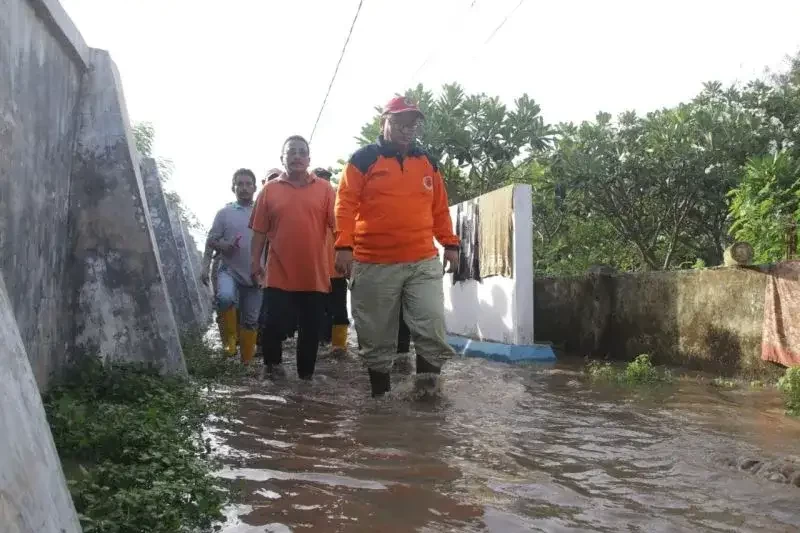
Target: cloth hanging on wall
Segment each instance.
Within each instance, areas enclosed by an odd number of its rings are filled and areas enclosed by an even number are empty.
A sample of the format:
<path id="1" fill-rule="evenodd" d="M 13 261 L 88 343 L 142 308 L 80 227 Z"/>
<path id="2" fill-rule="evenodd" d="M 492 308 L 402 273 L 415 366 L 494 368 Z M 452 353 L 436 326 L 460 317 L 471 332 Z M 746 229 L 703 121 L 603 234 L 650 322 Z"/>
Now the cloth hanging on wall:
<path id="1" fill-rule="evenodd" d="M 478 232 L 479 252 L 479 273 L 481 279 L 492 276 L 513 277 L 513 219 L 513 186 L 508 186 L 480 196 L 477 201 L 479 216 Z"/>
<path id="2" fill-rule="evenodd" d="M 460 240 L 459 265 L 458 272 L 453 275 L 453 283 L 472 279 L 480 281 L 479 258 L 479 236 L 478 232 L 479 220 L 479 213 L 477 202 L 473 200 L 458 205 L 456 217 L 456 233 Z"/>
<path id="3" fill-rule="evenodd" d="M 765 293 L 765 307 L 762 337 L 762 359 L 788 366 L 800 366 L 800 261 L 786 261 L 773 266 L 770 271 Z"/>

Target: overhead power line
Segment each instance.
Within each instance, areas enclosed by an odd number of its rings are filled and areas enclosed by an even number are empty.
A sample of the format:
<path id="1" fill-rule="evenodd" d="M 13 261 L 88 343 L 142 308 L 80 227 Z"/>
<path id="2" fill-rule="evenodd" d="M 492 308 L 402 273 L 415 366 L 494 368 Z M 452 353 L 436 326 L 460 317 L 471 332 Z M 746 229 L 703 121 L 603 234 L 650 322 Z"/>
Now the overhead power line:
<path id="1" fill-rule="evenodd" d="M 518 4 L 507 14 L 500 24 L 496 27 L 483 44 L 484 45 L 488 44 L 502 28 L 509 19 L 519 8 L 523 4 L 525 0 L 520 0 Z"/>
<path id="2" fill-rule="evenodd" d="M 417 68 L 414 72 L 412 76 L 412 82 L 416 79 L 418 74 L 424 69 L 433 57 L 441 51 L 442 45 L 440 45 L 433 50 Z M 477 0 L 472 0 L 465 11 L 462 16 L 453 27 L 459 27 L 471 10 L 476 6 Z M 447 39 L 443 39 L 443 43 L 447 42 Z"/>
<path id="3" fill-rule="evenodd" d="M 481 51 L 483 47 L 487 45 L 501 30 L 509 19 L 515 14 L 517 10 L 521 7 L 525 0 L 520 0 L 516 6 L 510 11 L 506 15 L 497 27 L 491 32 L 487 38 L 473 55 L 471 59 L 473 61 L 477 58 Z"/>
<path id="4" fill-rule="evenodd" d="M 354 27 L 357 21 L 363 4 L 363 0 L 360 0 L 346 39 L 329 85 L 310 135 L 309 142 L 312 140 L 317 127 L 324 110 L 326 104 L 337 75 L 351 37 L 353 32 Z"/>

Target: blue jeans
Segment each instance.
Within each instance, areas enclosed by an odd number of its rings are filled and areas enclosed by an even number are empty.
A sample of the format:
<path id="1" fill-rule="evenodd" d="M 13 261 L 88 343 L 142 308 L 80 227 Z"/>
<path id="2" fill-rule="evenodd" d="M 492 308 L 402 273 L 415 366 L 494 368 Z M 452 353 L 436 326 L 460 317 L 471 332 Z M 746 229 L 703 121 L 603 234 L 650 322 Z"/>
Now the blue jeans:
<path id="1" fill-rule="evenodd" d="M 240 326 L 246 329 L 257 329 L 258 327 L 262 296 L 262 289 L 256 285 L 250 286 L 239 283 L 232 275 L 228 268 L 222 263 L 217 274 L 217 289 L 216 302 L 218 312 L 222 312 L 233 306 L 237 307 L 239 311 Z"/>

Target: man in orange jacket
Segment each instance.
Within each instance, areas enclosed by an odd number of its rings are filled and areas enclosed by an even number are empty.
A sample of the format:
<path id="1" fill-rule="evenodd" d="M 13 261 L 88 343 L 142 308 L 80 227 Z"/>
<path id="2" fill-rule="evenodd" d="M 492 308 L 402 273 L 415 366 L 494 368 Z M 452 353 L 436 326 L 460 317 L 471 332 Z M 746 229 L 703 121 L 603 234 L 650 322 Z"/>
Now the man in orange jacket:
<path id="1" fill-rule="evenodd" d="M 373 396 L 381 396 L 390 390 L 390 371 L 396 351 L 401 308 L 416 347 L 416 373 L 428 376 L 431 384 L 435 382 L 444 362 L 455 354 L 446 341 L 443 298 L 443 267 L 434 244 L 434 238 L 445 248 L 444 260 L 452 273 L 458 265 L 459 240 L 453 231 L 444 182 L 434 159 L 414 144 L 416 132 L 424 116 L 415 104 L 402 97 L 395 97 L 384 108 L 382 123 L 383 133 L 376 142 L 360 149 L 351 158 L 345 168 L 339 185 L 335 207 L 336 225 L 336 270 L 350 277 L 352 313 L 357 333 L 368 368 Z"/>

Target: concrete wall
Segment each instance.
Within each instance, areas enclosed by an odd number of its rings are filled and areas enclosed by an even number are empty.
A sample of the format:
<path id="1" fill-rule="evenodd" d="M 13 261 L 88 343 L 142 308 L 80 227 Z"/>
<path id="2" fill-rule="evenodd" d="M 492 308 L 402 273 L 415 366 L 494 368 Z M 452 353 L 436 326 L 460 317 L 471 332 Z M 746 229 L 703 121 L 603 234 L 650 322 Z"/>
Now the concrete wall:
<path id="1" fill-rule="evenodd" d="M 210 320 L 211 314 L 211 297 L 209 288 L 202 285 L 199 280 L 200 268 L 196 266 L 198 253 L 194 241 L 186 229 L 179 213 L 178 207 L 168 197 L 167 207 L 174 239 L 180 259 L 180 263 L 184 278 L 191 289 L 192 301 L 193 308 L 203 317 L 203 322 L 207 324 Z"/>
<path id="2" fill-rule="evenodd" d="M 190 276 L 186 276 L 184 270 L 185 264 L 182 260 L 174 234 L 166 199 L 163 192 L 160 174 L 155 159 L 147 158 L 140 163 L 141 174 L 144 184 L 153 232 L 155 236 L 162 267 L 172 307 L 179 330 L 186 331 L 202 327 L 205 322 L 196 287 Z"/>
<path id="3" fill-rule="evenodd" d="M 513 185 L 513 277 L 492 276 L 481 281 L 467 280 L 453 284 L 452 275 L 448 274 L 444 279 L 444 293 L 447 333 L 479 340 L 492 341 L 516 345 L 530 345 L 534 344 L 533 290 L 532 233 L 531 218 L 532 214 L 530 185 Z M 458 204 L 449 208 L 455 228 Z"/>
<path id="4" fill-rule="evenodd" d="M 0 276 L 0 451 L 0 529 L 5 533 L 77 533 L 81 531 L 45 415 L 37 385 L 14 318 L 4 282 Z"/>
<path id="5" fill-rule="evenodd" d="M 80 123 L 72 174 L 72 189 L 70 197 L 74 262 L 71 269 L 71 279 L 76 289 L 75 312 L 75 350 L 94 351 L 111 360 L 142 361 L 156 364 L 168 372 L 186 373 L 176 322 L 166 288 L 134 145 L 118 72 L 108 53 L 101 50 L 90 50 L 90 70 L 84 78 L 80 112 Z"/>
<path id="6" fill-rule="evenodd" d="M 69 281 L 66 276 L 67 263 L 70 252 L 68 234 L 70 181 L 69 177 L 76 131 L 78 101 L 87 48 L 57 2 L 6 0 L 0 2 L 0 241 L 3 251 L 0 255 L 0 270 L 8 283 L 11 305 L 37 381 L 42 385 L 62 365 L 71 342 L 72 318 L 67 300 Z"/>
<path id="7" fill-rule="evenodd" d="M 201 284 L 200 279 L 202 271 L 202 265 L 203 251 L 194 236 L 184 224 L 182 227 L 185 241 L 187 245 L 192 268 L 192 277 L 196 284 L 200 295 L 200 299 L 207 317 L 209 321 L 213 310 L 213 296 L 210 283 L 208 287 Z M 205 241 L 203 240 L 202 248 L 205 246 Z"/>
<path id="8" fill-rule="evenodd" d="M 759 269 L 735 268 L 609 275 L 595 274 L 572 278 L 544 278 L 536 280 L 535 314 L 537 338 L 553 342 L 564 351 L 575 354 L 631 359 L 642 353 L 650 353 L 657 361 L 732 375 L 756 375 L 772 371 L 772 366 L 761 360 L 761 342 L 767 274 Z"/>

